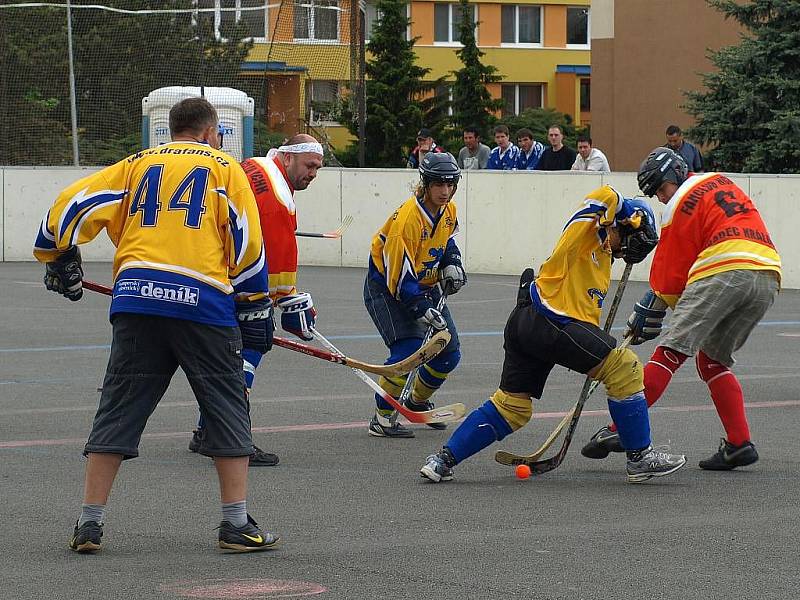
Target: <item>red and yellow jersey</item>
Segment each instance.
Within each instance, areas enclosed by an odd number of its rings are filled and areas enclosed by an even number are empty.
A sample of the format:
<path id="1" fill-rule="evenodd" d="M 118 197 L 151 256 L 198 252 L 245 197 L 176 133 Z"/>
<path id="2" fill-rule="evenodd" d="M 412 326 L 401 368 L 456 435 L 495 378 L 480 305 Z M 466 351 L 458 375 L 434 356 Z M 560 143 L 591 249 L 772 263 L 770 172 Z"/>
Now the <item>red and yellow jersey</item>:
<path id="1" fill-rule="evenodd" d="M 261 226 L 269 268 L 269 293 L 273 300 L 296 293 L 298 254 L 295 232 L 297 227 L 296 212 L 293 197 L 294 190 L 288 180 L 283 166 L 274 158 L 253 157 L 241 163 L 255 195 L 261 222 Z"/>
<path id="2" fill-rule="evenodd" d="M 531 297 L 538 311 L 562 323 L 574 319 L 598 325 L 603 301 L 610 285 L 612 257 L 605 227 L 630 217 L 630 212 L 621 194 L 611 187 L 606 185 L 590 193 L 578 209 L 569 219 L 551 255 L 542 265 L 531 289 Z"/>
<path id="3" fill-rule="evenodd" d="M 392 296 L 403 302 L 410 302 L 438 282 L 438 266 L 448 244 L 454 244 L 453 237 L 458 231 L 456 204 L 451 201 L 444 206 L 438 216 L 434 217 L 428 212 L 420 199 L 412 196 L 394 212 L 372 239 L 369 268 L 371 277 L 384 283 Z"/>
<path id="4" fill-rule="evenodd" d="M 116 249 L 113 265 L 114 287 L 111 312 L 143 313 L 179 318 L 217 325 L 236 326 L 232 293 L 264 295 L 267 289 L 267 271 L 259 222 L 253 195 L 243 170 L 233 158 L 202 143 L 180 141 L 141 151 L 72 184 L 61 193 L 43 220 L 34 246 L 34 255 L 40 262 L 48 262 L 72 246 L 88 242 L 105 229 Z"/>
<path id="5" fill-rule="evenodd" d="M 667 204 L 662 214 L 660 240 L 653 259 L 650 276 L 652 290 L 673 307 L 688 283 L 719 273 L 732 270 L 772 270 L 781 276 L 781 260 L 757 209 L 747 194 L 725 175 L 712 172 L 689 177 L 679 188 Z"/>

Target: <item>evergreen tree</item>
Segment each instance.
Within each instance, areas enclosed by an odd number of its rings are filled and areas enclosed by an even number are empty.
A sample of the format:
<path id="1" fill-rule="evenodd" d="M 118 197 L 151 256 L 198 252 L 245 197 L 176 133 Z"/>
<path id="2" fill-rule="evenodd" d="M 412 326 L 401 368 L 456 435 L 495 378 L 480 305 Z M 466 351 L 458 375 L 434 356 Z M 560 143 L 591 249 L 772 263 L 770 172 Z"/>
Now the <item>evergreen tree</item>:
<path id="1" fill-rule="evenodd" d="M 706 0 L 709 4 L 740 23 L 745 30 L 740 44 L 712 52 L 709 56 L 719 71 L 703 75 L 703 81 L 708 91 L 687 92 L 687 109 L 698 121 L 688 132 L 692 140 L 712 147 L 707 157 L 708 166 L 734 172 L 800 173 L 800 3 L 795 0 L 754 0 L 743 3 L 739 0 Z"/>
<path id="2" fill-rule="evenodd" d="M 367 113 L 365 123 L 365 167 L 394 167 L 405 166 L 407 150 L 415 145 L 416 134 L 423 125 L 426 109 L 435 108 L 439 105 L 433 98 L 423 102 L 423 95 L 434 87 L 439 82 L 427 83 L 422 80 L 431 70 L 415 65 L 416 57 L 413 48 L 415 40 L 405 40 L 409 20 L 406 16 L 407 0 L 378 0 L 377 8 L 380 18 L 371 34 L 367 50 L 371 57 L 366 63 L 366 99 Z M 357 135 L 357 124 L 351 119 L 346 119 L 351 132 Z M 434 123 L 424 123 L 428 127 L 434 128 Z"/>
<path id="3" fill-rule="evenodd" d="M 476 45 L 474 11 L 467 0 L 460 0 L 461 19 L 459 27 L 459 37 L 462 47 L 455 52 L 464 66 L 458 71 L 454 71 L 455 80 L 452 105 L 453 109 L 452 123 L 458 133 L 468 126 L 476 126 L 485 137 L 496 120 L 494 114 L 503 107 L 503 99 L 493 99 L 486 86 L 502 79 L 494 66 L 482 64 L 481 60 L 484 54 Z"/>

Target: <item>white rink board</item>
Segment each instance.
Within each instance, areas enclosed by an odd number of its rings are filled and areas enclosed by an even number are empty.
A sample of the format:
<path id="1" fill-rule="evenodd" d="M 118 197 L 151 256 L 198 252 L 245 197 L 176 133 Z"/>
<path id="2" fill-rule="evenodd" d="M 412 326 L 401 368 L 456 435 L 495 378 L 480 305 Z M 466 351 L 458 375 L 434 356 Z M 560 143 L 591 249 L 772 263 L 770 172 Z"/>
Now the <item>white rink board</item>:
<path id="1" fill-rule="evenodd" d="M 468 271 L 475 273 L 518 274 L 527 266 L 538 267 L 549 254 L 567 219 L 587 192 L 605 183 L 611 184 L 628 197 L 638 192 L 634 173 L 591 174 L 587 173 L 465 172 L 455 198 L 458 208 L 460 233 L 457 239 Z M 411 194 L 418 180 L 417 171 L 402 169 L 346 169 L 324 168 L 308 189 L 296 194 L 299 231 L 323 232 L 336 229 L 348 214 L 355 218 L 341 240 L 298 238 L 300 264 L 366 267 L 372 236 L 390 216 Z M 41 219 L 62 188 L 95 169 L 0 167 L 1 191 L 2 259 L 8 261 L 32 260 L 32 245 Z M 751 195 L 766 223 L 783 260 L 783 288 L 800 288 L 800 238 L 797 234 L 797 207 L 800 203 L 800 175 L 752 175 L 734 174 L 730 177 Z M 96 241 L 81 249 L 87 260 L 111 260 L 114 248 L 102 233 Z M 649 259 L 634 268 L 632 280 L 646 280 L 650 263 Z M 613 272 L 617 279 L 624 267 L 618 260 Z M 661 204 L 649 200 L 657 215 L 661 214 Z"/>

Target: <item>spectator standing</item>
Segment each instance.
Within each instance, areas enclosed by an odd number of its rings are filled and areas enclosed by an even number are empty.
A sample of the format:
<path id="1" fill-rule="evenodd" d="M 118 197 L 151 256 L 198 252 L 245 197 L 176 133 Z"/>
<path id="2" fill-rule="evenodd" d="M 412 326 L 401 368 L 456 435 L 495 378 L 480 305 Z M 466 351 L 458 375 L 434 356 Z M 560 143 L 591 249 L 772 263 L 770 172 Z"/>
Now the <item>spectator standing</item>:
<path id="1" fill-rule="evenodd" d="M 591 138 L 586 136 L 580 136 L 577 141 L 577 147 L 578 155 L 570 170 L 607 172 L 611 171 L 607 158 L 603 152 L 598 149 L 593 147 Z"/>
<path id="2" fill-rule="evenodd" d="M 465 146 L 460 149 L 457 159 L 457 163 L 460 169 L 465 170 L 471 170 L 486 169 L 490 155 L 490 148 L 480 141 L 480 134 L 477 128 L 469 126 L 463 130 L 463 138 Z"/>
<path id="3" fill-rule="evenodd" d="M 517 170 L 536 170 L 545 149 L 543 144 L 535 140 L 532 131 L 526 128 L 521 128 L 516 135 L 520 153 L 517 163 Z"/>
<path id="4" fill-rule="evenodd" d="M 517 167 L 517 163 L 519 155 L 519 148 L 510 141 L 510 136 L 508 127 L 504 125 L 499 125 L 494 128 L 494 136 L 497 146 L 491 150 L 489 160 L 487 165 L 487 169 L 500 170 L 515 170 Z"/>
<path id="5" fill-rule="evenodd" d="M 682 156 L 688 166 L 690 172 L 698 173 L 704 171 L 703 158 L 696 146 L 684 140 L 682 129 L 676 125 L 669 125 L 666 130 L 666 146 Z"/>
<path id="6" fill-rule="evenodd" d="M 538 164 L 538 170 L 551 171 L 570 170 L 575 161 L 577 154 L 575 150 L 563 144 L 564 137 L 562 128 L 558 125 L 552 125 L 548 130 L 548 140 L 551 146 L 546 148 Z"/>
<path id="7" fill-rule="evenodd" d="M 417 169 L 425 155 L 429 152 L 444 152 L 444 149 L 435 143 L 431 130 L 426 128 L 419 129 L 416 140 L 417 144 L 409 155 L 407 162 L 407 168 L 412 168 Z"/>

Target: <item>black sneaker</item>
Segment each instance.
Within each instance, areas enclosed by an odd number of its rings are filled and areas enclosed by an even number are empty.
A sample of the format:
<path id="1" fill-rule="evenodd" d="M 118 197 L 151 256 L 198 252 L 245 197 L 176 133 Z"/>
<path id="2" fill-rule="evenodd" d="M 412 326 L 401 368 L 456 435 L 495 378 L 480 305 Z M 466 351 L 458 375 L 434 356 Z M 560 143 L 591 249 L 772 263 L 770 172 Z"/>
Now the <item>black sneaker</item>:
<path id="1" fill-rule="evenodd" d="M 244 526 L 237 528 L 227 521 L 221 521 L 219 528 L 219 548 L 238 552 L 249 552 L 266 550 L 271 549 L 277 546 L 281 540 L 279 536 L 260 530 L 252 517 L 248 514 L 248 521 Z"/>
<path id="2" fill-rule="evenodd" d="M 253 454 L 250 455 L 249 460 L 249 466 L 276 466 L 279 462 L 279 457 L 275 454 L 269 453 L 262 450 L 253 444 Z"/>
<path id="3" fill-rule="evenodd" d="M 423 412 L 435 409 L 435 407 L 433 403 L 429 401 L 418 403 L 409 398 L 405 401 L 404 406 L 410 410 L 417 412 Z M 425 423 L 429 427 L 438 430 L 443 430 L 447 428 L 447 423 L 441 422 L 436 423 Z"/>
<path id="4" fill-rule="evenodd" d="M 195 429 L 192 433 L 192 438 L 189 444 L 188 449 L 194 453 L 198 453 L 200 448 L 204 433 L 202 429 Z"/>
<path id="5" fill-rule="evenodd" d="M 376 413 L 369 422 L 368 431 L 369 435 L 377 437 L 400 438 L 414 438 L 415 434 L 412 430 L 405 427 L 398 422 L 392 423 L 389 418 L 380 415 Z"/>
<path id="6" fill-rule="evenodd" d="M 720 442 L 719 450 L 709 458 L 699 462 L 700 468 L 706 470 L 731 470 L 737 467 L 750 465 L 758 461 L 759 457 L 754 445 L 749 441 L 737 447 L 732 445 L 726 440 L 723 437 Z"/>
<path id="7" fill-rule="evenodd" d="M 598 459 L 604 459 L 612 452 L 623 452 L 625 451 L 620 442 L 619 434 L 615 431 L 613 432 L 606 426 L 597 431 L 586 445 L 581 450 L 581 454 L 587 458 Z"/>
<path id="8" fill-rule="evenodd" d="M 94 552 L 100 549 L 103 532 L 102 530 L 103 524 L 95 521 L 89 521 L 80 526 L 76 523 L 73 534 L 68 546 L 74 551 L 81 553 L 87 553 Z"/>

